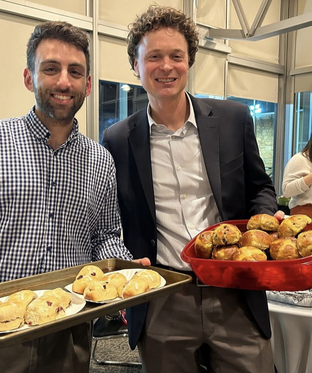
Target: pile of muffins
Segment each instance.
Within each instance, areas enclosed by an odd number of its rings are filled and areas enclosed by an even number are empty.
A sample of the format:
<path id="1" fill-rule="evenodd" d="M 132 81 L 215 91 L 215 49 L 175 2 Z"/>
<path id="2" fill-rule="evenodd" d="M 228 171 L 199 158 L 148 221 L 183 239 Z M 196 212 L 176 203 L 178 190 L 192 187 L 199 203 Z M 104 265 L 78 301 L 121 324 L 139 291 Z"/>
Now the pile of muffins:
<path id="1" fill-rule="evenodd" d="M 128 298 L 132 296 L 144 293 L 152 289 L 159 287 L 161 283 L 161 277 L 158 272 L 148 269 L 137 270 L 130 279 L 127 279 L 125 275 L 117 271 L 105 273 L 97 265 L 87 265 L 78 272 L 75 280 L 72 285 L 72 291 L 79 294 L 83 295 L 86 300 L 97 302 L 102 302 L 119 298 L 124 299 Z"/>
<path id="2" fill-rule="evenodd" d="M 223 260 L 250 261 L 281 260 L 285 260 L 296 259 L 312 255 L 312 230 L 304 230 L 312 221 L 310 217 L 300 214 L 290 216 L 280 222 L 273 216 L 266 214 L 258 214 L 253 216 L 248 220 L 245 232 L 241 232 L 239 228 L 235 225 L 227 223 L 222 223 L 213 230 L 208 230 L 201 233 L 196 237 L 194 244 L 195 256 L 201 258 Z"/>

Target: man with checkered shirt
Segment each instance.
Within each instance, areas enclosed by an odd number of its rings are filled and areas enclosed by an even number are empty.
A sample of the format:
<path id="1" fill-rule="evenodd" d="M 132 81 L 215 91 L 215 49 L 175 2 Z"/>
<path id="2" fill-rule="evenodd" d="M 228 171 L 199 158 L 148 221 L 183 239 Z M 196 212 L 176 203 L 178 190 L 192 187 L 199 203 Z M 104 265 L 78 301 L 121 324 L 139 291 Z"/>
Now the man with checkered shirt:
<path id="1" fill-rule="evenodd" d="M 4 119 L 0 123 L 0 282 L 7 281 L 113 257 L 129 260 L 134 259 L 120 238 L 121 228 L 117 199 L 115 167 L 109 152 L 99 144 L 78 132 L 78 121 L 74 117 L 91 91 L 89 40 L 85 33 L 65 22 L 45 22 L 34 29 L 27 46 L 27 66 L 24 71 L 24 82 L 27 89 L 35 94 L 35 106 L 27 115 L 17 118 Z M 0 350 L 0 373 L 89 372 L 92 324 L 88 322 L 23 344 Z M 149 260 L 137 259 L 139 263 L 150 264 Z"/>

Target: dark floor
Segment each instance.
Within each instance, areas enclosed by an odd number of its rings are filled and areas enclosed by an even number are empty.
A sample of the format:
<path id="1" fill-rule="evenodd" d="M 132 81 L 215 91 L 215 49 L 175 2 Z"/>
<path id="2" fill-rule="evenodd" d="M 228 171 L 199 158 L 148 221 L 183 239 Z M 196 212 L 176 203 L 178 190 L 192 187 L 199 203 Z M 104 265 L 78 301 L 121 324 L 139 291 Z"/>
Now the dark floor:
<path id="1" fill-rule="evenodd" d="M 117 338 L 119 339 L 103 340 L 99 340 L 96 350 L 96 355 L 97 359 L 116 360 L 140 362 L 139 356 L 137 350 L 132 351 L 129 346 L 127 338 Z M 89 373 L 142 373 L 142 369 L 139 367 L 122 367 L 118 366 L 98 365 L 91 357 L 90 369 Z"/>

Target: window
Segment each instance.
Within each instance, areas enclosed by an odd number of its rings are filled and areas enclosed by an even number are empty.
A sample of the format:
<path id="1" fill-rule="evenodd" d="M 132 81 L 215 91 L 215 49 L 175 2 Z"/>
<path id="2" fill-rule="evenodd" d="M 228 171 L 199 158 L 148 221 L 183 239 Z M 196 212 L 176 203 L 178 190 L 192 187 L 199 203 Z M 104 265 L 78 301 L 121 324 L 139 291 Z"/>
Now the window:
<path id="1" fill-rule="evenodd" d="M 276 116 L 277 104 L 269 102 L 231 97 L 228 97 L 228 99 L 242 103 L 248 105 L 254 122 L 255 136 L 256 134 L 257 141 L 259 148 L 260 155 L 263 160 L 267 174 L 273 179 L 274 173 L 274 139 L 276 124 Z"/>
<path id="2" fill-rule="evenodd" d="M 137 111 L 147 106 L 148 101 L 146 91 L 140 86 L 130 85 L 122 83 L 118 83 L 105 81 L 100 81 L 99 92 L 99 142 L 103 144 L 103 135 L 106 128 L 119 121 L 127 117 Z"/>
<path id="3" fill-rule="evenodd" d="M 310 137 L 312 129 L 312 91 L 306 92 L 298 92 L 296 95 L 296 116 L 295 123 L 294 146 L 294 154 L 300 152 L 304 147 L 308 141 Z"/>

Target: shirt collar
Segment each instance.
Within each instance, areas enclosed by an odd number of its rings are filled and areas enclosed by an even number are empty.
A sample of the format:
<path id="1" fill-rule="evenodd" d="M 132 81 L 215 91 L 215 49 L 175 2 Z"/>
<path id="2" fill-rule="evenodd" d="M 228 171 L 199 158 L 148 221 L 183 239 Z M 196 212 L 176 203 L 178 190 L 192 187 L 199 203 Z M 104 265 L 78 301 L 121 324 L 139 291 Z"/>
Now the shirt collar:
<path id="1" fill-rule="evenodd" d="M 35 113 L 35 107 L 33 107 L 31 111 L 26 115 L 26 119 L 28 126 L 30 130 L 38 140 L 42 140 L 46 142 L 47 142 L 50 137 L 50 132 L 47 128 L 40 120 Z M 73 127 L 73 128 L 66 142 L 71 142 L 76 136 L 77 138 L 78 130 L 78 122 L 76 118 L 74 118 Z"/>
<path id="2" fill-rule="evenodd" d="M 197 125 L 194 111 L 193 107 L 192 102 L 188 93 L 186 91 L 185 93 L 188 100 L 190 109 L 190 113 L 186 123 L 188 122 L 192 124 L 196 129 L 197 127 Z M 152 125 L 157 125 L 157 124 L 153 119 L 150 114 L 151 107 L 149 103 L 148 102 L 147 110 L 147 114 L 149 126 L 150 135 L 151 133 L 151 129 Z"/>

